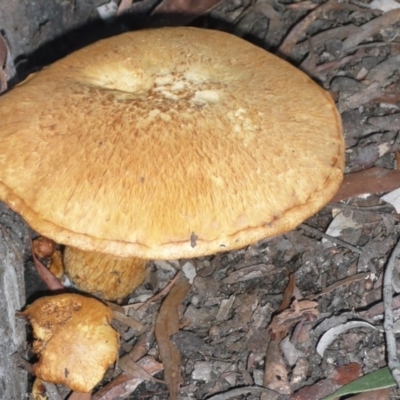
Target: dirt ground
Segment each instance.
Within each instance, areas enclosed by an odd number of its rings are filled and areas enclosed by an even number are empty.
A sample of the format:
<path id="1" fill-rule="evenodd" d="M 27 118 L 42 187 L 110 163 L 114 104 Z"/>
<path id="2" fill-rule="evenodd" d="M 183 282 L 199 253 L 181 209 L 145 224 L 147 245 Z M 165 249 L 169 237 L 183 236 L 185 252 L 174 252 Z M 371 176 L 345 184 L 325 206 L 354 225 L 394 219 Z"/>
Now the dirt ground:
<path id="1" fill-rule="evenodd" d="M 131 359 L 162 380 L 164 370 L 181 377 L 178 399 L 320 399 L 356 378 L 386 366 L 388 357 L 383 333 L 366 325 L 345 329 L 346 322 L 362 320 L 382 326 L 383 315 L 382 300 L 383 272 L 400 236 L 398 212 L 400 205 L 381 196 L 400 187 L 399 159 L 400 101 L 400 6 L 395 0 L 352 1 L 232 0 L 208 2 L 202 9 L 196 9 L 190 1 L 156 1 L 120 2 L 120 16 L 111 16 L 107 22 L 99 19 L 96 8 L 101 2 L 57 1 L 47 7 L 44 2 L 33 3 L 24 12 L 13 9 L 15 2 L 2 0 L 0 26 L 10 44 L 9 57 L 16 59 L 14 81 L 53 60 L 100 37 L 139 27 L 183 23 L 231 32 L 267 49 L 295 64 L 331 93 L 342 116 L 346 143 L 346 173 L 348 177 L 336 198 L 319 213 L 288 234 L 258 243 L 241 250 L 193 260 L 154 262 L 149 265 L 145 283 L 122 304 L 115 306 L 115 313 L 127 314 L 133 320 L 115 323 L 121 335 L 120 356 L 136 354 Z M 110 371 L 92 399 L 169 399 L 168 386 L 158 380 L 147 380 L 125 360 Z M 157 318 L 162 311 L 162 300 L 174 294 L 168 285 L 179 271 L 189 271 L 194 279 L 179 303 L 179 331 L 171 337 L 181 356 L 180 365 L 174 360 L 160 362 L 159 349 L 172 343 L 157 344 L 153 333 Z M 37 286 L 32 263 L 28 260 L 26 270 L 27 299 L 31 300 L 47 289 Z M 392 388 L 377 393 L 379 399 L 399 398 L 400 392 Z M 342 328 L 331 341 L 324 334 L 336 327 Z M 9 59 L 7 70 L 9 79 L 14 73 Z M 161 295 L 153 302 L 146 301 L 161 291 Z M 182 277 L 174 280 L 176 288 L 182 283 Z M 394 312 L 398 316 L 400 304 L 396 304 Z M 117 377 L 128 376 L 122 384 Z M 322 351 L 322 338 L 328 342 Z"/>

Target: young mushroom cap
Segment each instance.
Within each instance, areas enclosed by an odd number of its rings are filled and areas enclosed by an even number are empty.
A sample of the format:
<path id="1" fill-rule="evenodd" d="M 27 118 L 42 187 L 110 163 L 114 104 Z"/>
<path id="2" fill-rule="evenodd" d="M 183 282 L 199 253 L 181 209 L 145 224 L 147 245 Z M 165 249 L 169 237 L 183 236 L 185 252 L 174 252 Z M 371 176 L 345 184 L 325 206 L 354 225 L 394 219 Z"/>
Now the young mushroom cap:
<path id="1" fill-rule="evenodd" d="M 326 204 L 337 190 L 342 179 L 344 163 L 344 146 L 340 117 L 330 96 L 302 72 L 271 54 L 241 39 L 226 33 L 194 28 L 180 27 L 130 32 L 95 43 L 68 56 L 36 74 L 0 98 L 0 198 L 21 214 L 35 230 L 59 242 L 85 250 L 150 259 L 166 259 L 198 256 L 242 247 L 263 238 L 277 235 L 292 229 Z"/>
<path id="2" fill-rule="evenodd" d="M 99 301 L 95 299 L 75 294 L 59 294 L 61 295 L 43 297 L 37 300 L 21 313 L 32 325 L 35 337 L 33 349 L 40 359 L 33 367 L 33 372 L 38 378 L 51 383 L 62 384 L 77 392 L 89 392 L 100 382 L 110 365 L 116 361 L 118 355 L 119 339 L 117 332 L 111 327 L 112 313 L 111 309 Z"/>

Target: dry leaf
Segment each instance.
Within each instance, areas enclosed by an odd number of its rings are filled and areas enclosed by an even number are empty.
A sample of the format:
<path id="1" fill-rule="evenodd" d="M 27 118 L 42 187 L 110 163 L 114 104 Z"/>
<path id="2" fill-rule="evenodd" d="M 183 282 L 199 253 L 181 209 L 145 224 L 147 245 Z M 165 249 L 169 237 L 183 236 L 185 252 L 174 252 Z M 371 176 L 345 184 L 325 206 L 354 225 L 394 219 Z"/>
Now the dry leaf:
<path id="1" fill-rule="evenodd" d="M 136 362 L 146 355 L 148 352 L 151 346 L 154 341 L 154 329 L 152 329 L 140 336 L 135 344 L 128 354 L 131 359 Z"/>
<path id="2" fill-rule="evenodd" d="M 283 294 L 283 298 L 281 303 L 276 312 L 280 312 L 288 308 L 292 300 L 296 286 L 295 277 L 292 273 L 289 277 L 289 280 L 287 285 Z"/>
<path id="3" fill-rule="evenodd" d="M 305 386 L 293 395 L 290 399 L 293 400 L 298 400 L 321 399 L 334 392 L 343 386 L 351 382 L 361 376 L 361 366 L 356 363 L 352 363 L 347 365 L 341 366 L 337 368 L 333 372 L 328 378 L 321 380 L 314 384 L 309 386 Z"/>
<path id="4" fill-rule="evenodd" d="M 336 202 L 352 197 L 363 194 L 375 194 L 375 193 L 391 191 L 400 187 L 400 170 L 391 170 L 379 167 L 375 167 L 366 170 L 345 175 L 344 179 L 338 191 L 331 201 Z"/>
<path id="5" fill-rule="evenodd" d="M 190 285 L 187 279 L 181 275 L 162 304 L 157 319 L 155 327 L 155 334 L 157 342 L 159 348 L 160 356 L 164 366 L 164 377 L 169 389 L 171 400 L 178 400 L 178 391 L 181 380 L 180 368 L 181 360 L 181 355 L 175 345 L 171 340 L 171 336 L 179 331 L 179 321 L 178 308 L 179 306 L 190 289 Z"/>
<path id="6" fill-rule="evenodd" d="M 354 320 L 341 324 L 340 324 L 331 328 L 323 334 L 319 340 L 316 350 L 321 357 L 323 357 L 325 351 L 341 334 L 345 333 L 350 330 L 358 328 L 364 328 L 374 330 L 381 330 L 382 332 L 382 327 L 375 326 L 366 321 L 358 320 Z"/>
<path id="7" fill-rule="evenodd" d="M 116 306 L 123 310 L 122 312 L 114 306 L 111 306 L 112 302 L 106 302 L 107 305 L 109 305 L 113 312 L 113 318 L 118 321 L 128 326 L 133 329 L 135 335 L 140 335 L 144 332 L 145 328 L 145 326 L 136 320 L 132 317 L 125 314 L 124 310 L 122 307 Z"/>
<path id="8" fill-rule="evenodd" d="M 161 383 L 165 383 L 163 381 L 152 377 L 145 369 L 141 367 L 135 362 L 130 358 L 129 353 L 119 359 L 118 365 L 121 370 L 127 374 L 131 378 L 135 378 L 139 379 L 143 381 L 152 381 Z"/>

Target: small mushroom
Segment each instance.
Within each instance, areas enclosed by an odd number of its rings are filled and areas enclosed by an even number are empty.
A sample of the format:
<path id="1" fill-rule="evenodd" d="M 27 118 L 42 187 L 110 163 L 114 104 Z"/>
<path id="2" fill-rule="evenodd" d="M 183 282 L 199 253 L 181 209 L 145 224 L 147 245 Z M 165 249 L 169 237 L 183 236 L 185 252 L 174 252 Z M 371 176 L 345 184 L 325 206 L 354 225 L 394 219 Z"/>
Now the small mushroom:
<path id="1" fill-rule="evenodd" d="M 34 374 L 43 381 L 64 385 L 75 391 L 82 392 L 89 392 L 100 382 L 110 365 L 116 361 L 118 354 L 119 340 L 117 332 L 111 327 L 112 313 L 111 309 L 96 299 L 74 294 L 62 294 L 40 298 L 21 313 L 32 325 L 35 338 L 33 350 L 38 356 L 39 360 L 33 367 Z"/>
<path id="2" fill-rule="evenodd" d="M 223 32 L 187 27 L 178 27 L 130 32 L 95 43 L 68 56 L 36 74 L 0 98 L 0 198 L 23 216 L 36 231 L 67 246 L 67 273 L 83 285 L 110 298 L 108 286 L 121 286 L 118 296 L 125 295 L 141 282 L 144 275 L 145 260 L 187 258 L 240 248 L 261 239 L 289 231 L 323 207 L 337 191 L 342 179 L 344 164 L 344 144 L 340 117 L 330 96 L 302 72 L 275 56 L 239 38 Z M 133 262 L 95 261 L 89 273 L 76 258 L 89 260 L 95 256 L 71 256 L 75 250 L 126 258 L 140 258 Z M 88 281 L 92 275 L 96 284 Z"/>

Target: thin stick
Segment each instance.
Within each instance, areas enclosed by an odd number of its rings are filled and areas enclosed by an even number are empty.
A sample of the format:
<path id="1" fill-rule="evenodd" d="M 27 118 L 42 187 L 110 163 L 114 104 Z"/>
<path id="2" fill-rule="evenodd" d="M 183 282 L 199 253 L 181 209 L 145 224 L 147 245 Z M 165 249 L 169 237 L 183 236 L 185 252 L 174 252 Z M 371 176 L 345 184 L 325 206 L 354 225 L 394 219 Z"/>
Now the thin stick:
<path id="1" fill-rule="evenodd" d="M 325 239 L 340 246 L 344 247 L 350 250 L 355 253 L 362 254 L 362 250 L 340 239 L 327 234 L 322 232 L 317 229 L 304 224 L 300 224 L 299 227 Z"/>

